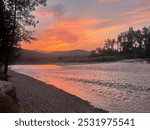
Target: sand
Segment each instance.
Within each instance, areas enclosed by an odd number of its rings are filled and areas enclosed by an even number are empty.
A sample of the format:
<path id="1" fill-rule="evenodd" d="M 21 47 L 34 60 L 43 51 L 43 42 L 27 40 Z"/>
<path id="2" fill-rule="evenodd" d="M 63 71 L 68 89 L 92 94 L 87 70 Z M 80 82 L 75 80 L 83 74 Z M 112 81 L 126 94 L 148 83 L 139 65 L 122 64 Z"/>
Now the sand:
<path id="1" fill-rule="evenodd" d="M 17 97 L 22 108 L 24 113 L 100 113 L 107 112 L 107 111 L 100 109 L 94 107 L 90 105 L 90 103 L 81 99 L 62 90 L 52 85 L 49 85 L 45 83 L 28 76 L 11 71 L 9 71 L 10 79 L 11 82 L 13 82 L 16 88 L 16 91 Z"/>

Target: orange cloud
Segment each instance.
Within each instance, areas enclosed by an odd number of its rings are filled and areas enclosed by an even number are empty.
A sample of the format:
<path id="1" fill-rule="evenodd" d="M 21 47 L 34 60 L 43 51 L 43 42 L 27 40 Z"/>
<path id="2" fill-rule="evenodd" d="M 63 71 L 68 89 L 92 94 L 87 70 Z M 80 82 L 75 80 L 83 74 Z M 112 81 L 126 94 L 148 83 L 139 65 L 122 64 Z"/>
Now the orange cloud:
<path id="1" fill-rule="evenodd" d="M 36 48 L 34 49 L 54 51 L 57 50 L 66 50 L 79 49 L 84 49 L 91 50 L 103 45 L 103 41 L 108 38 L 116 38 L 119 33 L 128 29 L 128 27 L 136 25 L 141 23 L 150 21 L 150 12 L 146 11 L 144 13 L 144 11 L 137 14 L 133 13 L 130 14 L 128 11 L 126 17 L 120 16 L 116 18 L 109 19 L 91 18 L 83 18 L 85 17 L 79 18 L 70 18 L 59 20 L 57 20 L 43 28 L 47 29 L 43 31 L 39 30 L 37 36 L 39 40 L 37 41 L 33 41 L 32 44 L 23 44 L 23 48 L 29 49 Z M 43 15 L 44 11 L 37 14 L 40 15 L 50 16 L 54 15 L 49 12 L 45 12 Z"/>
<path id="2" fill-rule="evenodd" d="M 80 31 L 82 32 L 81 28 L 82 29 L 91 28 L 93 26 L 98 25 L 96 24 L 100 24 L 105 21 L 107 20 L 92 18 L 81 18 L 79 19 L 68 19 L 63 21 L 57 22 L 55 23 L 51 29 L 56 30 L 67 30 L 77 33 L 75 32 L 79 33 Z"/>
<path id="3" fill-rule="evenodd" d="M 23 44 L 23 47 L 26 48 L 32 48 L 33 46 L 35 47 L 33 48 L 39 49 L 39 45 L 41 47 L 40 49 L 47 50 L 62 50 L 71 49 L 75 47 L 81 48 L 86 46 L 87 45 L 91 44 L 98 42 L 98 39 L 94 37 L 95 36 L 91 34 L 93 33 L 92 27 L 103 22 L 105 20 L 93 18 L 84 18 L 82 19 L 69 19 L 59 22 L 59 21 L 53 24 L 53 26 L 51 25 L 48 26 L 46 31 L 39 34 L 39 40 L 37 41 L 33 41 L 33 43 L 28 46 L 28 44 Z M 33 45 L 37 45 L 38 46 L 35 46 Z M 93 41 L 94 39 L 94 43 Z M 92 37 L 94 38 L 91 38 Z M 96 39 L 96 42 L 95 41 Z"/>

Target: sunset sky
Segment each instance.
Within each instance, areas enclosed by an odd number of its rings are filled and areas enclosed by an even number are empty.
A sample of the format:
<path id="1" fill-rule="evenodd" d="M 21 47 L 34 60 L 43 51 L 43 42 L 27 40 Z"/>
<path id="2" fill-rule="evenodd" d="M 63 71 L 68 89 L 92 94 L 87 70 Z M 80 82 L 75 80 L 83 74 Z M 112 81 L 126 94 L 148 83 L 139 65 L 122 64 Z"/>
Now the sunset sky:
<path id="1" fill-rule="evenodd" d="M 36 31 L 36 36 L 38 39 L 38 41 L 34 41 L 30 44 L 26 43 L 21 44 L 24 49 L 39 50 L 54 51 L 63 50 L 69 50 L 80 49 L 91 50 L 101 46 L 103 46 L 104 40 L 108 38 L 115 38 L 121 32 L 127 30 L 132 25 L 135 29 L 140 29 L 145 26 L 147 27 L 150 26 L 150 0 L 47 0 L 47 7 L 39 7 L 34 13 L 36 17 L 40 22 L 35 29 Z"/>

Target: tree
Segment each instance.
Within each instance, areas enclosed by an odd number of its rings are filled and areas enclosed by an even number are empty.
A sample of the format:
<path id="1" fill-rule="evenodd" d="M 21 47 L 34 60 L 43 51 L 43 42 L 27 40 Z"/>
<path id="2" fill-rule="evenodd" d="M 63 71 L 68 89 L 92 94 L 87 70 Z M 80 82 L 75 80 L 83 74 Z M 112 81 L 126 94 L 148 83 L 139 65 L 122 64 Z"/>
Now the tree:
<path id="1" fill-rule="evenodd" d="M 99 48 L 98 47 L 95 51 L 95 55 L 98 56 L 107 56 L 114 55 L 118 56 L 119 55 L 125 57 L 123 56 L 130 58 L 143 58 L 145 57 L 150 58 L 150 27 L 147 28 L 145 27 L 141 30 L 134 31 L 133 27 L 130 27 L 128 31 L 123 32 L 119 34 L 117 40 L 113 39 L 109 39 L 109 37 L 106 41 L 105 39 L 105 43 L 103 49 Z M 93 52 L 94 54 L 94 51 Z"/>
<path id="2" fill-rule="evenodd" d="M 6 21 L 8 21 L 5 19 L 7 17 L 9 21 L 6 25 L 6 28 L 10 28 L 8 32 L 6 31 L 9 35 L 9 38 L 3 38 L 8 40 L 4 43 L 4 41 L 3 44 L 5 44 L 6 49 L 5 52 L 6 54 L 4 60 L 4 73 L 7 74 L 10 58 L 13 48 L 20 47 L 20 43 L 24 40 L 28 42 L 32 41 L 30 40 L 35 40 L 35 39 L 32 34 L 33 34 L 33 31 L 29 30 L 26 29 L 25 26 L 30 26 L 35 27 L 38 22 L 38 21 L 35 20 L 35 16 L 30 13 L 33 11 L 35 11 L 36 7 L 40 5 L 46 5 L 46 0 L 2 0 L 2 3 L 3 1 L 5 7 L 4 8 L 5 11 L 3 12 L 5 22 Z M 7 14 L 11 14 L 12 15 L 8 17 L 7 16 Z M 5 29 L 2 30 L 5 31 Z M 6 13 L 7 12 L 8 12 L 10 13 Z"/>
<path id="3" fill-rule="evenodd" d="M 135 48 L 135 32 L 131 26 L 129 29 L 129 31 L 122 32 L 119 36 L 118 34 L 118 37 L 117 44 L 120 45 L 120 50 L 121 54 L 123 54 L 125 56 L 130 56 L 135 52 L 133 52 Z"/>
<path id="4" fill-rule="evenodd" d="M 144 57 L 144 44 L 143 40 L 142 31 L 141 30 L 137 30 L 136 32 L 135 30 L 135 43 L 134 44 L 135 48 L 134 51 L 135 49 L 134 53 L 135 57 L 139 57 L 140 58 Z"/>
<path id="5" fill-rule="evenodd" d="M 116 42 L 115 39 L 107 39 L 105 42 L 104 49 L 107 50 L 113 51 L 114 50 L 114 46 Z"/>
<path id="6" fill-rule="evenodd" d="M 95 50 L 92 50 L 90 53 L 89 57 L 96 57 L 97 55 Z"/>
<path id="7" fill-rule="evenodd" d="M 145 55 L 146 57 L 150 57 L 150 27 L 148 28 L 145 27 L 142 29 L 143 33 L 143 37 L 142 35 L 144 44 L 145 50 Z"/>
<path id="8" fill-rule="evenodd" d="M 4 58 L 5 59 L 8 47 L 6 46 L 10 43 L 11 37 L 12 31 L 11 31 L 12 29 L 10 25 L 11 25 L 10 22 L 11 20 L 12 22 L 12 15 L 10 11 L 8 9 L 7 11 L 5 5 L 4 1 L 0 1 L 0 15 L 1 13 L 0 18 L 0 24 L 1 22 L 0 27 L 0 61 L 3 62 L 4 62 Z"/>

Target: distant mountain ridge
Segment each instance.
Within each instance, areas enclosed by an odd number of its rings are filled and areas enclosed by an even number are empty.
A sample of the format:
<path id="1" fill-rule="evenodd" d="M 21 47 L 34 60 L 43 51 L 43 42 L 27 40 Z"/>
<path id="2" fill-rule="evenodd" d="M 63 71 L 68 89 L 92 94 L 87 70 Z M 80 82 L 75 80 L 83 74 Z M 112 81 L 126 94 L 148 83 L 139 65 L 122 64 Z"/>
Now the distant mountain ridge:
<path id="1" fill-rule="evenodd" d="M 21 49 L 20 52 L 20 58 L 19 56 L 18 61 L 22 61 L 20 62 L 25 61 L 38 61 L 42 59 L 43 60 L 44 60 L 48 59 L 47 55 L 43 53 L 38 52 L 29 50 Z"/>
<path id="2" fill-rule="evenodd" d="M 85 57 L 89 56 L 90 52 L 85 50 L 78 50 L 62 51 L 52 51 L 52 52 L 37 50 L 31 50 L 21 49 L 20 54 L 21 52 L 21 55 L 18 60 L 19 61 L 47 61 L 56 60 L 56 59 L 58 60 L 60 58 L 70 58 L 77 57 L 75 58 L 80 57 Z"/>
<path id="3" fill-rule="evenodd" d="M 89 55 L 89 51 L 83 50 L 71 50 L 69 51 L 57 51 L 49 52 L 49 55 L 57 56 L 68 57 L 82 56 L 86 56 Z"/>
<path id="4" fill-rule="evenodd" d="M 37 52 L 50 55 L 57 56 L 72 56 L 85 55 L 83 56 L 89 55 L 90 52 L 85 50 L 77 49 L 79 50 L 75 50 L 63 51 L 46 51 L 38 50 L 34 50 L 32 51 Z"/>

